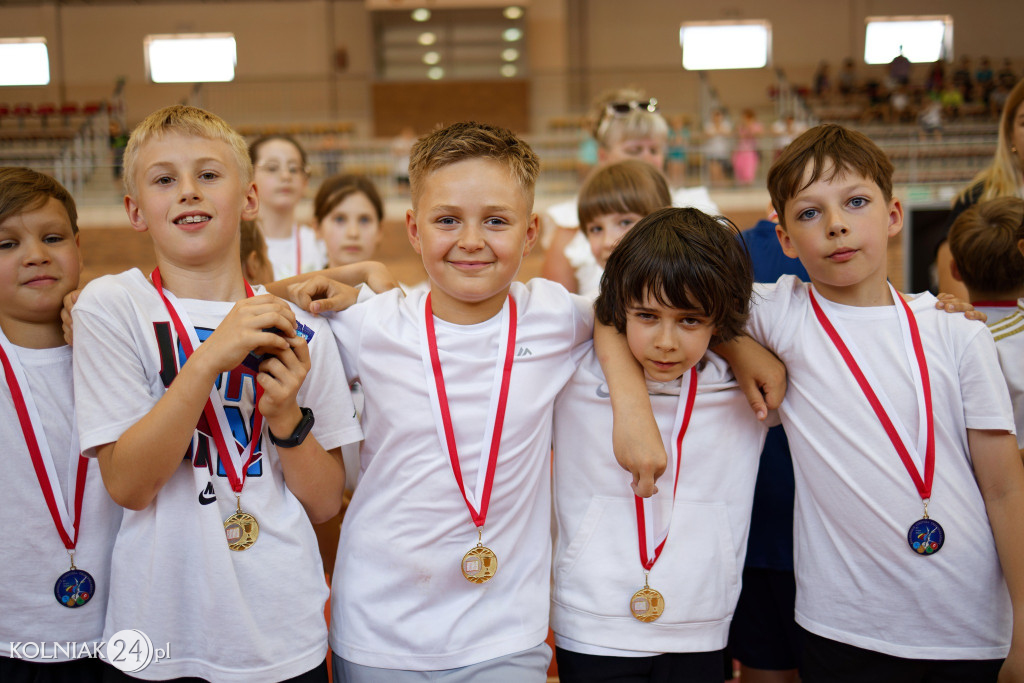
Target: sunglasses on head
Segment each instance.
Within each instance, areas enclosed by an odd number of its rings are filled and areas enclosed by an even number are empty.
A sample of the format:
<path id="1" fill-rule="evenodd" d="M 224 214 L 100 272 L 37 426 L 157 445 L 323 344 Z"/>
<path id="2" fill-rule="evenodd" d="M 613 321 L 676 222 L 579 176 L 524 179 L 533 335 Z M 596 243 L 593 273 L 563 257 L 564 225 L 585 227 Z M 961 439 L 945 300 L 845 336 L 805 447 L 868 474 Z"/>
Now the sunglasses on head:
<path id="1" fill-rule="evenodd" d="M 651 113 L 658 112 L 658 102 L 656 98 L 651 98 L 647 100 L 640 101 L 636 100 L 613 102 L 607 104 L 605 111 L 607 115 L 614 116 L 624 116 L 635 110 L 644 110 Z"/>

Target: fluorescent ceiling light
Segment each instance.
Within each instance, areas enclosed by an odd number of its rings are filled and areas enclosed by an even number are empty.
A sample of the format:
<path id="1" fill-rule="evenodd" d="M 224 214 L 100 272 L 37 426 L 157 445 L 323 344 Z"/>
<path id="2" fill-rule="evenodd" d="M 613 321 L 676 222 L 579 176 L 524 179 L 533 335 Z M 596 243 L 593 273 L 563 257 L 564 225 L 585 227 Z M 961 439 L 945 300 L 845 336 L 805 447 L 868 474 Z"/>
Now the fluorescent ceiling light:
<path id="1" fill-rule="evenodd" d="M 20 86 L 45 85 L 50 82 L 50 78 L 47 45 L 44 38 L 9 38 L 0 40 L 0 86 Z"/>
<path id="2" fill-rule="evenodd" d="M 680 29 L 680 41 L 683 67 L 688 70 L 740 69 L 745 68 L 762 68 L 768 64 L 771 41 L 770 24 L 766 21 L 738 22 L 705 22 L 683 23 Z"/>
<path id="3" fill-rule="evenodd" d="M 144 42 L 147 70 L 152 81 L 156 83 L 175 83 L 226 82 L 234 80 L 237 58 L 235 37 L 230 33 L 210 34 L 149 35 Z"/>

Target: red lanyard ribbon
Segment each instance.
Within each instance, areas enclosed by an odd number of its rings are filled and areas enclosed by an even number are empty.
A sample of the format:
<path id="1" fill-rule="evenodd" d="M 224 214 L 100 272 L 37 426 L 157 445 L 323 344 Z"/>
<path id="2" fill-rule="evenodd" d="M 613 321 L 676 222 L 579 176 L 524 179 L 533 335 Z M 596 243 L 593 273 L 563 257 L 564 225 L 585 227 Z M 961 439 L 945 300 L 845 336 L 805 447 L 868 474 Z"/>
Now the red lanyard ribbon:
<path id="1" fill-rule="evenodd" d="M 437 345 L 430 295 L 428 293 L 425 304 L 425 317 L 426 339 L 443 429 L 444 441 L 456 481 L 475 525 L 482 528 L 486 519 L 501 439 L 514 355 L 517 323 L 517 310 L 514 298 L 510 295 L 507 300 L 508 314 L 503 320 L 508 326 L 499 390 L 491 435 L 489 450 L 481 453 L 481 461 L 486 456 L 486 472 L 481 492 L 478 485 L 479 507 L 474 506 L 468 495 L 463 479 Z"/>
<path id="2" fill-rule="evenodd" d="M 930 498 L 934 474 L 935 444 L 931 390 L 927 364 L 915 317 L 909 305 L 890 285 L 893 297 L 897 303 L 897 314 L 905 312 L 905 320 L 901 319 L 901 326 L 908 329 L 914 355 L 918 364 L 925 407 L 927 441 L 926 445 L 923 480 L 906 446 L 852 354 L 816 300 L 813 290 L 809 290 L 809 297 L 815 315 L 847 365 L 882 425 L 914 483 L 923 501 Z"/>
<path id="3" fill-rule="evenodd" d="M 63 543 L 68 550 L 74 550 L 76 546 L 81 516 L 88 465 L 87 459 L 79 451 L 76 425 L 72 424 L 71 448 L 71 461 L 75 466 L 75 474 L 72 479 L 69 499 L 73 500 L 73 508 L 69 510 L 61 493 L 51 452 L 42 429 L 42 421 L 31 394 L 31 390 L 15 351 L 6 336 L 0 333 L 0 359 L 33 467 L 51 517 Z"/>
<path id="4" fill-rule="evenodd" d="M 698 374 L 696 368 L 690 368 L 689 373 L 690 377 L 685 399 L 681 396 L 676 416 L 675 423 L 679 425 L 675 441 L 675 470 L 672 494 L 672 504 L 669 514 L 669 523 L 667 523 L 659 541 L 655 541 L 652 529 L 647 528 L 647 516 L 652 517 L 653 505 L 651 498 L 644 498 L 634 495 L 638 531 L 640 560 L 645 570 L 650 571 L 660 556 L 667 539 L 676 496 L 681 462 L 681 446 L 690 421 L 696 394 Z"/>
<path id="5" fill-rule="evenodd" d="M 213 387 L 204 407 L 203 412 L 209 425 L 222 464 L 233 491 L 238 495 L 243 489 L 249 466 L 257 459 L 258 453 L 255 447 L 262 437 L 263 416 L 259 409 L 259 403 L 263 393 L 262 387 L 256 383 L 252 432 L 248 443 L 243 446 L 233 436 L 222 404 L 216 388 Z M 187 314 L 177 308 L 174 295 L 163 290 L 159 267 L 151 272 L 151 279 L 167 310 L 183 348 L 186 362 L 200 343 L 192 325 L 186 326 L 182 319 L 187 320 Z M 247 298 L 255 295 L 248 282 L 244 282 Z M 236 448 L 229 450 L 228 443 L 234 443 Z"/>

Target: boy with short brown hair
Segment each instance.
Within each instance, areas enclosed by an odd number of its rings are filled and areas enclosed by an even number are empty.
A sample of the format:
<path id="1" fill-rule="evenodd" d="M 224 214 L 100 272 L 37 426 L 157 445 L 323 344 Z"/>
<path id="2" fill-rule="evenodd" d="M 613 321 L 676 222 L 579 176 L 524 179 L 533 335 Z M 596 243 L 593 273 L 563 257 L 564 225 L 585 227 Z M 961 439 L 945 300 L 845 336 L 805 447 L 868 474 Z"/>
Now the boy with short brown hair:
<path id="1" fill-rule="evenodd" d="M 63 341 L 61 315 L 64 296 L 77 288 L 82 265 L 75 204 L 69 192 L 53 178 L 28 168 L 0 167 L 0 366 L 0 417 L 4 438 L 4 476 L 0 481 L 0 527 L 5 531 L 0 550 L 0 615 L 0 680 L 87 683 L 101 681 L 102 669 L 95 654 L 101 643 L 110 582 L 111 549 L 122 514 L 104 490 L 96 463 L 80 456 L 75 430 L 71 348 Z"/>
<path id="2" fill-rule="evenodd" d="M 132 674 L 145 679 L 192 677 L 221 681 L 326 681 L 324 603 L 327 593 L 312 524 L 333 517 L 340 505 L 344 479 L 339 446 L 361 439 L 337 354 L 323 324 L 270 295 L 254 293 L 241 274 L 239 220 L 255 218 L 258 202 L 245 142 L 219 117 L 194 107 L 172 106 L 153 113 L 133 132 L 125 156 L 126 212 L 134 230 L 151 233 L 158 266 L 149 277 L 136 270 L 94 280 L 83 291 L 73 311 L 75 330 L 75 387 L 83 452 L 98 459 L 107 490 L 126 510 L 115 547 L 105 638 L 123 629 L 140 629 L 158 646 L 169 645 L 170 656 Z"/>
<path id="3" fill-rule="evenodd" d="M 830 124 L 810 129 L 788 146 L 769 172 L 768 187 L 780 220 L 777 233 L 785 254 L 800 258 L 810 277 L 810 286 L 786 275 L 774 285 L 756 287 L 748 333 L 779 355 L 789 372 L 789 391 L 780 412 L 793 454 L 796 484 L 796 619 L 806 632 L 801 676 L 804 681 L 843 680 L 928 680 L 937 672 L 973 680 L 994 680 L 999 672 L 1019 672 L 1024 612 L 1024 551 L 1015 540 L 1016 526 L 1024 512 L 1024 472 L 1016 449 L 1012 411 L 992 345 L 983 325 L 938 312 L 932 295 L 901 296 L 887 281 L 887 244 L 902 229 L 903 207 L 892 194 L 892 165 L 881 150 L 864 135 Z"/>

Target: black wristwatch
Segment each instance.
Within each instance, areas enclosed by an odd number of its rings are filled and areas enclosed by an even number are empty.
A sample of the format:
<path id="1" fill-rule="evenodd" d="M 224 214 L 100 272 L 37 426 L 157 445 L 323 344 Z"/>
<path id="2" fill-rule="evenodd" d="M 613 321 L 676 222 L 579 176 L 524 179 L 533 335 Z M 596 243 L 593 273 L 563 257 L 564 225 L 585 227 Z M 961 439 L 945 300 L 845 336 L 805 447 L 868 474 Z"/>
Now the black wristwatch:
<path id="1" fill-rule="evenodd" d="M 313 411 L 307 407 L 300 407 L 302 417 L 290 436 L 283 439 L 276 438 L 271 430 L 267 430 L 272 443 L 279 448 L 291 448 L 299 446 L 303 442 L 310 432 L 314 424 L 315 420 Z"/>

